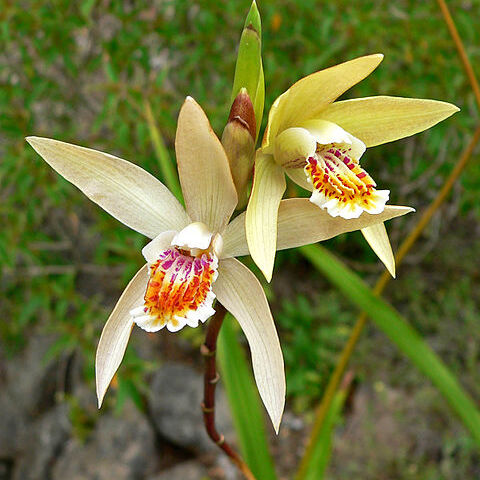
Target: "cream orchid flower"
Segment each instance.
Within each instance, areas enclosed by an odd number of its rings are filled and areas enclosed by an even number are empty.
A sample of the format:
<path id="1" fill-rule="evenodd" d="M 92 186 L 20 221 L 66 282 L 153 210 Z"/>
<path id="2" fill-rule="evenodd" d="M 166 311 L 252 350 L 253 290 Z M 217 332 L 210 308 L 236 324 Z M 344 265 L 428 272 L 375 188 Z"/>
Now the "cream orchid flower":
<path id="1" fill-rule="evenodd" d="M 311 191 L 310 201 L 333 217 L 348 219 L 369 217 L 361 232 L 394 277 L 394 259 L 384 225 L 378 215 L 384 211 L 389 195 L 389 190 L 377 190 L 375 181 L 360 165 L 359 160 L 367 148 L 409 136 L 427 129 L 459 110 L 456 106 L 440 101 L 381 96 L 334 102 L 344 92 L 370 74 L 384 58 L 378 54 L 361 57 L 315 73 L 300 80 L 279 97 L 272 105 L 262 146 L 257 154 L 253 187 L 247 211 L 246 223 L 247 237 L 251 255 L 267 279 L 271 279 L 276 248 L 278 207 L 285 190 L 285 173 L 300 186 Z"/>
<path id="2" fill-rule="evenodd" d="M 51 139 L 32 137 L 26 139 L 49 165 L 122 223 L 152 239 L 142 250 L 146 263 L 130 281 L 105 324 L 97 349 L 96 362 L 96 383 L 99 408 L 109 385 L 123 358 L 132 329 L 135 324 L 150 333 L 165 328 L 175 332 L 186 325 L 195 327 L 204 322 L 214 313 L 213 302 L 215 298 L 238 320 L 250 346 L 254 375 L 261 397 L 277 432 L 282 416 L 285 399 L 285 383 L 283 357 L 274 323 L 262 286 L 252 272 L 234 257 L 248 254 L 245 227 L 245 212 L 228 224 L 237 203 L 237 195 L 224 149 L 213 131 L 203 109 L 189 96 L 180 110 L 175 144 L 180 180 L 186 206 L 186 210 L 161 182 L 141 168 L 129 162 L 105 153 Z M 327 239 L 344 232 L 362 228 L 367 224 L 363 216 L 350 222 L 340 218 L 334 218 L 314 206 L 306 199 L 291 199 L 279 203 L 277 249 L 286 249 Z M 407 213 L 412 209 L 392 206 L 379 215 L 380 222 Z"/>

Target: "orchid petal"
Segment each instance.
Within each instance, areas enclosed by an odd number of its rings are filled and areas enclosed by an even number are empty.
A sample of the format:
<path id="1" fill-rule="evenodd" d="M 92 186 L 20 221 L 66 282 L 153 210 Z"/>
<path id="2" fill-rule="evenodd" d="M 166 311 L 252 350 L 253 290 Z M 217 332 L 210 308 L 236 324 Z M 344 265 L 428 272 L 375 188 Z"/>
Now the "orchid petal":
<path id="1" fill-rule="evenodd" d="M 27 137 L 27 141 L 49 165 L 114 217 L 129 227 L 149 237 L 153 238 L 163 231 L 172 229 L 179 230 L 189 223 L 188 217 L 182 206 L 162 183 L 143 169 L 127 161 L 105 153 L 51 139 L 36 137 Z"/>
<path id="2" fill-rule="evenodd" d="M 285 403 L 285 382 L 283 356 L 275 326 L 265 294 L 259 281 L 251 271 L 236 259 L 227 259 L 220 262 L 218 279 L 214 285 L 213 289 L 219 301 L 238 321 L 248 341 L 251 353 L 254 376 L 260 395 L 277 433 L 280 425 Z"/>
<path id="3" fill-rule="evenodd" d="M 326 240 L 340 234 L 362 229 L 370 226 L 414 211 L 411 207 L 387 205 L 382 213 L 372 215 L 365 212 L 361 214 L 359 218 L 347 220 L 341 217 L 332 217 L 326 211 L 319 208 L 307 199 L 299 198 L 281 200 L 278 212 L 278 223 L 277 250 L 280 250 L 297 247 Z M 248 250 L 246 243 L 246 232 L 241 228 L 245 213 L 235 219 L 226 230 L 224 238 L 225 242 L 224 257 L 248 255 Z"/>
<path id="4" fill-rule="evenodd" d="M 271 156 L 259 154 L 255 161 L 254 181 L 252 191 L 246 213 L 246 236 L 251 256 L 265 276 L 267 281 L 271 280 L 275 258 L 277 231 L 277 220 L 278 208 L 286 186 L 283 169 L 273 161 Z"/>
<path id="5" fill-rule="evenodd" d="M 97 347 L 95 368 L 96 370 L 96 386 L 98 402 L 99 409 L 109 385 L 123 358 L 134 323 L 129 312 L 134 308 L 142 304 L 148 280 L 148 268 L 145 264 L 130 281 L 114 308 L 104 327 Z"/>
<path id="6" fill-rule="evenodd" d="M 395 260 L 389 239 L 384 223 L 378 223 L 362 229 L 361 232 L 369 244 L 372 249 L 383 263 L 394 279 L 395 277 Z"/>
<path id="7" fill-rule="evenodd" d="M 249 255 L 249 251 L 246 238 L 245 223 L 246 214 L 244 212 L 237 216 L 233 221 L 228 224 L 222 237 L 223 241 L 223 247 L 220 259 Z"/>
<path id="8" fill-rule="evenodd" d="M 336 102 L 328 106 L 321 114 L 321 118 L 335 123 L 339 125 L 351 134 L 364 142 L 368 148 L 413 135 L 429 128 L 452 115 L 459 110 L 456 106 L 449 103 L 434 100 L 381 96 L 376 96 Z"/>
<path id="9" fill-rule="evenodd" d="M 264 140 L 264 146 L 272 145 L 276 136 L 285 129 L 296 126 L 306 120 L 319 117 L 320 112 L 348 89 L 366 77 L 379 65 L 383 58 L 381 53 L 357 58 L 315 73 L 299 80 L 275 101 L 269 113 L 269 118 Z"/>
<path id="10" fill-rule="evenodd" d="M 291 168 L 285 170 L 288 177 L 295 183 L 304 189 L 308 191 L 312 191 L 313 187 L 306 174 L 304 168 Z"/>
<path id="11" fill-rule="evenodd" d="M 193 98 L 187 97 L 180 111 L 175 143 L 179 174 L 186 205 L 187 211 L 193 221 L 203 222 L 214 232 L 221 231 L 228 221 L 237 203 L 237 194 L 231 174 L 227 157 L 219 140 L 213 131 L 203 110 Z"/>
<path id="12" fill-rule="evenodd" d="M 307 129 L 303 128 L 292 127 L 281 132 L 276 138 L 275 143 L 274 157 L 276 162 L 285 168 L 293 168 L 305 163 L 305 159 L 315 154 L 317 144 L 315 139 Z"/>

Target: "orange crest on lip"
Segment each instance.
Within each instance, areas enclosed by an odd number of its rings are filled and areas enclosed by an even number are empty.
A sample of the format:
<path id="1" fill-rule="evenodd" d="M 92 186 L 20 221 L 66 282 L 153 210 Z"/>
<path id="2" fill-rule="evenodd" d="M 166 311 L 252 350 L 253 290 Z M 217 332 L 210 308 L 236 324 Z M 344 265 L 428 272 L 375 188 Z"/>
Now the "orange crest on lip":
<path id="1" fill-rule="evenodd" d="M 217 276 L 218 260 L 214 254 L 204 253 L 197 257 L 192 256 L 174 247 L 162 251 L 157 261 L 150 266 L 150 277 L 144 299 L 144 306 L 133 312 L 135 322 L 142 328 L 148 331 L 156 331 L 166 326 L 169 331 L 176 331 L 187 325 L 194 327 L 209 318 L 214 312 L 212 305 L 215 296 L 212 291 L 212 285 Z"/>
<path id="2" fill-rule="evenodd" d="M 340 216 L 347 219 L 359 217 L 363 210 L 373 214 L 382 212 L 389 197 L 389 190 L 376 190 L 376 184 L 370 176 L 360 165 L 358 161 L 348 155 L 348 149 L 341 149 L 333 145 L 318 149 L 314 156 L 308 158 L 304 169 L 308 180 L 312 183 L 313 189 L 311 201 L 321 207 L 326 209 L 331 216 Z"/>

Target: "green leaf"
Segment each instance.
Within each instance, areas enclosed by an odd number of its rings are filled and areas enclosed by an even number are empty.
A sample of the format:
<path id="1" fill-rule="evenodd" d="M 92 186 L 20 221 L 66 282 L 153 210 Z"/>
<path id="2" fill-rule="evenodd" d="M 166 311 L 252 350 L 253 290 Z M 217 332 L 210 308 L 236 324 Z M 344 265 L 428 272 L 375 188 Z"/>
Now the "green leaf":
<path id="1" fill-rule="evenodd" d="M 384 300 L 374 294 L 363 280 L 323 247 L 316 245 L 310 245 L 299 248 L 303 255 L 337 287 L 351 301 L 367 313 L 379 329 L 383 331 L 388 337 L 438 389 L 473 436 L 476 442 L 480 445 L 480 413 L 469 395 L 464 391 L 456 378 L 423 339 L 397 311 Z"/>
<path id="2" fill-rule="evenodd" d="M 149 101 L 145 101 L 145 114 L 152 144 L 162 173 L 162 179 L 166 185 L 179 201 L 183 204 L 183 197 L 179 181 L 177 172 L 164 143 L 163 138 L 156 124 Z"/>
<path id="3" fill-rule="evenodd" d="M 143 411 L 145 406 L 144 406 L 141 395 L 137 387 L 135 382 L 131 379 L 125 378 L 118 376 L 118 388 L 117 392 L 116 401 L 115 411 L 117 414 L 121 413 L 125 404 L 126 400 L 130 399 L 137 407 L 141 411 Z"/>
<path id="4" fill-rule="evenodd" d="M 254 106 L 257 129 L 257 137 L 263 115 L 264 97 L 264 79 L 261 52 L 261 21 L 259 12 L 255 1 L 254 0 L 246 19 L 243 31 L 240 40 L 231 99 L 232 104 L 242 88 L 246 88 L 248 94 Z"/>
<path id="5" fill-rule="evenodd" d="M 348 388 L 342 388 L 336 392 L 332 402 L 331 407 L 328 411 L 319 433 L 317 440 L 312 451 L 312 455 L 307 463 L 303 478 L 305 480 L 320 480 L 324 478 L 326 469 L 331 458 L 333 438 L 334 428 L 337 424 L 340 418 L 341 411 L 348 393 Z"/>
<path id="6" fill-rule="evenodd" d="M 94 6 L 95 6 L 96 0 L 84 0 L 80 6 L 80 10 L 82 14 L 85 19 L 89 19 L 91 15 L 91 12 Z"/>
<path id="7" fill-rule="evenodd" d="M 277 480 L 272 458 L 269 453 L 264 421 L 263 408 L 253 378 L 252 373 L 238 340 L 237 333 L 233 323 L 232 315 L 227 315 L 222 326 L 218 342 L 218 358 L 227 395 L 241 452 L 253 474 L 260 480 Z"/>

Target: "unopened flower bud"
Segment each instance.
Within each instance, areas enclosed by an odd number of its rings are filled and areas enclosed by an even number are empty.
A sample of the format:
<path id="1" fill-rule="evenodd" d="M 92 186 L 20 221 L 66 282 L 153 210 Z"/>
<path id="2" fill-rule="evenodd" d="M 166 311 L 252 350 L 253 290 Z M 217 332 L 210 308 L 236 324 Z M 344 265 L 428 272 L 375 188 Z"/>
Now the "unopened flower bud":
<path id="1" fill-rule="evenodd" d="M 237 191 L 239 199 L 237 209 L 243 208 L 246 204 L 248 197 L 247 193 L 248 183 L 252 176 L 255 150 L 256 128 L 256 124 L 254 108 L 246 89 L 242 88 L 240 92 L 233 102 L 227 124 L 222 135 L 222 143 L 228 157 L 232 175 Z"/>

